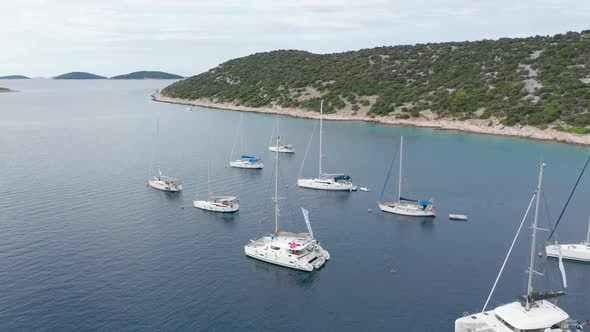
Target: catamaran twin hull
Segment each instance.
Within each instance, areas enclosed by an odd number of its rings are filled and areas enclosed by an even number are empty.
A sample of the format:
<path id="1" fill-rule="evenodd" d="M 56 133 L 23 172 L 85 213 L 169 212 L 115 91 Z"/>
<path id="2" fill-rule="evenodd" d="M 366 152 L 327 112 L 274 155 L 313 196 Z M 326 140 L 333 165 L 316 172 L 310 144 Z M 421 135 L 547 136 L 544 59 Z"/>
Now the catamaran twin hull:
<path id="1" fill-rule="evenodd" d="M 235 203 L 230 205 L 227 205 L 220 203 L 212 201 L 194 201 L 194 207 L 197 208 L 205 210 L 214 212 L 229 213 L 233 213 L 239 210 L 239 204 Z"/>
<path id="2" fill-rule="evenodd" d="M 547 256 L 557 258 L 559 257 L 559 253 L 561 250 L 561 255 L 563 259 L 574 260 L 581 261 L 590 262 L 590 243 L 581 243 L 577 244 L 558 244 L 550 245 L 546 246 L 546 250 Z"/>
<path id="3" fill-rule="evenodd" d="M 230 167 L 236 168 L 251 169 L 261 169 L 264 167 L 262 162 L 253 162 L 241 160 L 235 160 L 237 161 L 232 161 L 229 163 Z"/>
<path id="4" fill-rule="evenodd" d="M 405 216 L 422 217 L 435 217 L 436 215 L 435 211 L 429 207 L 424 208 L 423 206 L 414 204 L 407 204 L 395 202 L 396 203 L 385 203 L 379 202 L 378 204 L 381 211 L 396 214 Z"/>
<path id="5" fill-rule="evenodd" d="M 269 263 L 293 269 L 310 272 L 321 268 L 330 257 L 330 254 L 314 241 L 313 245 L 307 250 L 307 246 L 297 254 L 292 250 L 276 247 L 272 244 L 277 241 L 270 238 L 272 237 L 264 237 L 256 241 L 253 241 L 244 247 L 246 256 Z"/>
<path id="6" fill-rule="evenodd" d="M 182 191 L 183 187 L 181 184 L 175 184 L 169 183 L 165 181 L 153 179 L 148 181 L 148 185 L 153 188 L 164 191 L 171 192 L 177 192 Z"/>
<path id="7" fill-rule="evenodd" d="M 342 182 L 336 181 L 329 179 L 298 179 L 298 186 L 304 188 L 315 189 L 319 190 L 342 191 L 356 191 L 358 187 L 349 182 Z"/>

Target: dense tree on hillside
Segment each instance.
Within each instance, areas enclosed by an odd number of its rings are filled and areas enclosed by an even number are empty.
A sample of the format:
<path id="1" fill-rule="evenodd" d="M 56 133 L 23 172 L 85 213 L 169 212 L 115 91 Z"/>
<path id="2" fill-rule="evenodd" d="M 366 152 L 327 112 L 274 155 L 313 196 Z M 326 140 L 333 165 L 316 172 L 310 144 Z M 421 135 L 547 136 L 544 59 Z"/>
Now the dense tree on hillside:
<path id="1" fill-rule="evenodd" d="M 317 111 L 320 98 L 325 99 L 329 113 L 346 108 L 356 111 L 364 107 L 375 116 L 388 115 L 394 112 L 417 116 L 419 111 L 430 110 L 440 117 L 461 119 L 498 117 L 505 125 L 528 124 L 541 127 L 563 120 L 565 126 L 590 127 L 590 29 L 580 33 L 570 32 L 553 36 L 539 36 L 524 38 L 424 44 L 374 48 L 342 53 L 320 55 L 302 51 L 284 50 L 255 54 L 226 62 L 206 72 L 168 86 L 161 92 L 166 96 L 187 99 L 204 98 L 219 102 L 229 102 L 254 107 L 277 105 L 284 107 L 294 107 Z"/>

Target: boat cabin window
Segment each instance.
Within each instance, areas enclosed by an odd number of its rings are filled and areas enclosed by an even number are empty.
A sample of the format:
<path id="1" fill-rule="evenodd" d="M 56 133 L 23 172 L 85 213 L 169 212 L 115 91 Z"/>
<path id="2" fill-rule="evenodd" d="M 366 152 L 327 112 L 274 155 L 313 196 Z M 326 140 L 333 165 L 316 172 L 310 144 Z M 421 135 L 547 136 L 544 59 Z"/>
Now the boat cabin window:
<path id="1" fill-rule="evenodd" d="M 271 246 L 271 249 L 275 250 L 279 250 L 280 248 L 275 246 Z"/>

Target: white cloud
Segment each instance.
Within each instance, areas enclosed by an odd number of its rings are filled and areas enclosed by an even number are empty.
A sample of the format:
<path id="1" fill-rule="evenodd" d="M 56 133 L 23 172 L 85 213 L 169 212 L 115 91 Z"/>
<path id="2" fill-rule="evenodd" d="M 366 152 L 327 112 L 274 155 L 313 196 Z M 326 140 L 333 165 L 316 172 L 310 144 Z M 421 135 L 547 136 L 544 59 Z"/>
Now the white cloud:
<path id="1" fill-rule="evenodd" d="M 0 29 L 3 33 L 0 56 L 0 74 L 13 73 L 49 76 L 72 70 L 93 70 L 105 75 L 112 75 L 139 69 L 159 68 L 186 75 L 205 70 L 225 60 L 253 52 L 283 48 L 296 48 L 319 52 L 333 52 L 375 46 L 451 40 L 464 40 L 557 33 L 572 30 L 588 29 L 590 20 L 590 2 L 585 0 L 572 1 L 528 0 L 521 1 L 505 0 L 490 1 L 456 0 L 442 2 L 433 0 L 289 0 L 218 0 L 213 2 L 202 0 L 26 0 L 13 1 L 0 0 Z"/>

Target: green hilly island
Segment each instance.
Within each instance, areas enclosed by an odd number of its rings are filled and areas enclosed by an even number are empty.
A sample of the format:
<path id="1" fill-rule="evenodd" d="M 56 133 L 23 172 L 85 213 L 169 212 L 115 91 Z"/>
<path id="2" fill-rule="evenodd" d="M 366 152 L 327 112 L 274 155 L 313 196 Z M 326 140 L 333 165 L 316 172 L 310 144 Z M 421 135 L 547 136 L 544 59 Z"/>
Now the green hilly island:
<path id="1" fill-rule="evenodd" d="M 179 75 L 158 71 L 139 71 L 133 72 L 128 74 L 111 77 L 111 79 L 181 79 L 185 77 Z"/>
<path id="2" fill-rule="evenodd" d="M 106 77 L 100 76 L 95 74 L 84 72 L 71 72 L 56 76 L 55 75 L 54 79 L 106 79 Z"/>
<path id="3" fill-rule="evenodd" d="M 0 76 L 0 79 L 29 79 L 31 78 L 23 75 L 8 75 L 6 76 Z"/>
<path id="4" fill-rule="evenodd" d="M 590 37 L 590 30 L 555 35 L 466 42 L 450 42 L 380 47 L 333 54 L 317 54 L 295 50 L 282 50 L 255 54 L 225 62 L 206 72 L 172 84 L 161 91 L 162 96 L 190 100 L 206 100 L 216 103 L 227 103 L 252 107 L 276 106 L 317 111 L 320 99 L 325 99 L 330 113 L 344 111 L 371 116 L 392 116 L 402 119 L 418 117 L 428 111 L 437 118 L 462 120 L 496 118 L 505 126 L 530 125 L 544 129 L 548 127 L 580 134 L 590 133 Z"/>

